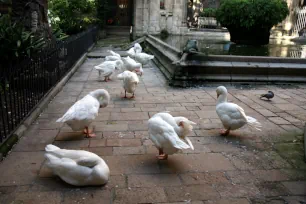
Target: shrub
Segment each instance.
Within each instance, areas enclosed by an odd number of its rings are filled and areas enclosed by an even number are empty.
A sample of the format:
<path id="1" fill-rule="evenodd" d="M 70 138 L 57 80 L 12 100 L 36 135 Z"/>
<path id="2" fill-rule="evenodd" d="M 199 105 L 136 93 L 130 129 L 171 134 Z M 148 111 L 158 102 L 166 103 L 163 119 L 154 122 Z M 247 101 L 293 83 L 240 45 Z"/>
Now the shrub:
<path id="1" fill-rule="evenodd" d="M 87 29 L 90 25 L 97 22 L 96 13 L 95 0 L 49 0 L 49 8 L 53 16 L 59 20 L 57 23 L 59 27 L 64 32 L 69 35 L 78 33 L 82 31 Z"/>
<path id="2" fill-rule="evenodd" d="M 204 10 L 200 13 L 200 17 L 216 17 L 216 9 L 214 8 L 207 8 L 203 9 Z"/>
<path id="3" fill-rule="evenodd" d="M 46 43 L 44 39 L 36 36 L 31 32 L 26 31 L 23 25 L 16 23 L 12 23 L 9 15 L 4 15 L 0 17 L 0 43 L 1 47 L 0 52 L 0 60 L 2 65 L 6 65 L 15 63 L 21 58 L 27 56 L 32 56 L 44 47 Z"/>
<path id="4" fill-rule="evenodd" d="M 216 15 L 217 21 L 221 23 L 222 26 L 229 28 L 247 28 L 245 29 L 254 28 L 265 28 L 270 30 L 273 26 L 279 23 L 286 18 L 289 13 L 288 9 L 287 4 L 284 0 L 222 0 L 220 6 L 217 10 Z"/>

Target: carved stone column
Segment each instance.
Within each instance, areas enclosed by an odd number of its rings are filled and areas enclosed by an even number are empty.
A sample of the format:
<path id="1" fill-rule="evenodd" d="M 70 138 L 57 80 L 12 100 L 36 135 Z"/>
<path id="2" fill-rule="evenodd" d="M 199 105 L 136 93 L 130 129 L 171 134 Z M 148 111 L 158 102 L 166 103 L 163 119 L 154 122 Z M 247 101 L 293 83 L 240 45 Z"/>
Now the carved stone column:
<path id="1" fill-rule="evenodd" d="M 47 14 L 48 8 L 48 1 L 46 0 L 34 0 L 30 1 L 26 0 L 12 0 L 12 13 L 13 21 L 20 22 L 25 26 L 28 31 L 31 31 L 46 38 L 51 38 L 51 30 L 49 26 Z"/>
<path id="2" fill-rule="evenodd" d="M 159 24 L 160 16 L 160 2 L 157 0 L 148 0 L 149 8 L 149 25 L 148 32 L 151 34 L 156 34 L 160 33 L 160 28 Z"/>
<path id="3" fill-rule="evenodd" d="M 186 0 L 175 0 L 173 6 L 173 21 L 172 34 L 185 34 L 183 33 L 187 32 L 187 27 L 186 23 L 184 23 L 186 20 L 187 10 L 186 8 L 187 4 Z"/>
<path id="4" fill-rule="evenodd" d="M 182 22 L 182 26 L 187 27 L 187 16 L 188 4 L 188 0 L 183 0 L 182 9 L 183 9 Z"/>

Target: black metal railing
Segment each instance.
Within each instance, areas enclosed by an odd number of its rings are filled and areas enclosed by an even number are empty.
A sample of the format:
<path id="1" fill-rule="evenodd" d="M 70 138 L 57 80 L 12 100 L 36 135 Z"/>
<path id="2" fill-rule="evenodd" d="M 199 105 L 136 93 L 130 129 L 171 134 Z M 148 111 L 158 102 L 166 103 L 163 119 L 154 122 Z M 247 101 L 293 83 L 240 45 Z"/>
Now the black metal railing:
<path id="1" fill-rule="evenodd" d="M 0 144 L 4 142 L 31 112 L 39 102 L 65 75 L 80 58 L 93 44 L 96 40 L 98 29 L 97 27 L 93 27 L 79 34 L 69 37 L 63 41 L 57 42 L 40 52 L 34 57 L 26 59 L 9 69 L 5 69 L 1 70 L 0 79 Z"/>

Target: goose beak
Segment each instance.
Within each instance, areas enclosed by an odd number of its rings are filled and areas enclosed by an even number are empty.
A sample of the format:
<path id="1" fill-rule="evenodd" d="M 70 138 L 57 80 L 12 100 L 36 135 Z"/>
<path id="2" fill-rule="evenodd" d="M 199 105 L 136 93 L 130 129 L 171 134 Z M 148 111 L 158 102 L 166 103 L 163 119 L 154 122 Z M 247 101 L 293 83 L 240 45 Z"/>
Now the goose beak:
<path id="1" fill-rule="evenodd" d="M 217 94 L 217 98 L 218 98 L 220 94 L 218 92 Z"/>

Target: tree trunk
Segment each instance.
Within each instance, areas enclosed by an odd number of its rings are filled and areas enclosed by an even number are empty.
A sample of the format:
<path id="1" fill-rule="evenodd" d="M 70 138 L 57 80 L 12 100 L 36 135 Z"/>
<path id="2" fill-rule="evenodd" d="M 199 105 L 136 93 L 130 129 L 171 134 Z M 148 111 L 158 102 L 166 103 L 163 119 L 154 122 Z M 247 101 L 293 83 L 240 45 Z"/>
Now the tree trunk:
<path id="1" fill-rule="evenodd" d="M 47 17 L 48 9 L 48 0 L 12 0 L 12 17 L 13 21 L 17 22 L 21 22 L 25 27 L 27 30 L 32 32 L 47 39 L 51 39 L 52 35 L 51 29 L 48 22 L 48 15 Z"/>

